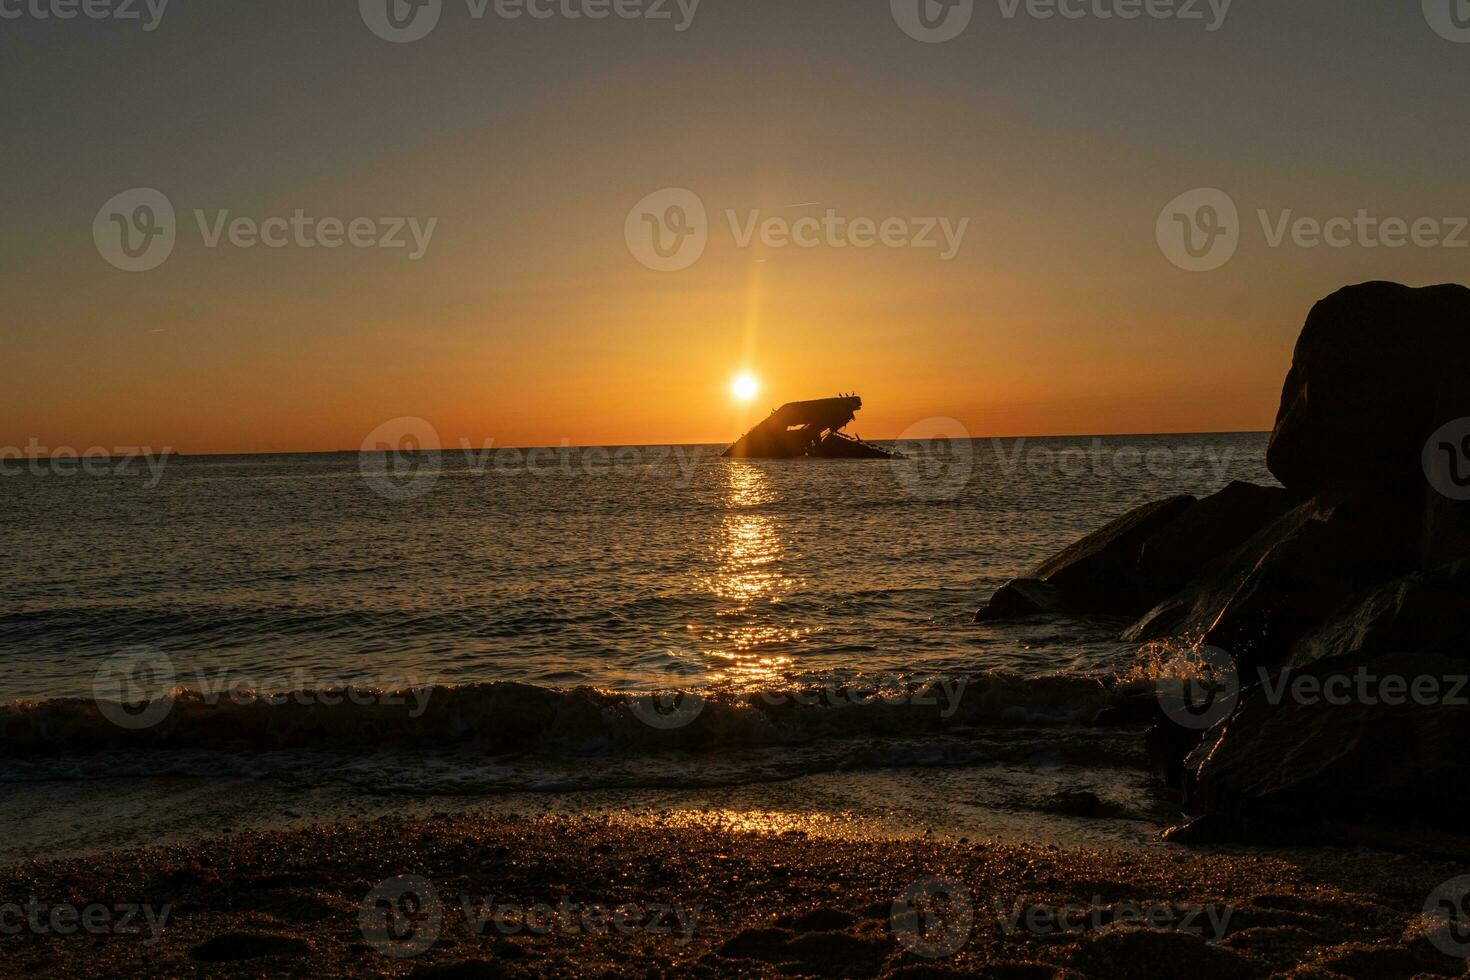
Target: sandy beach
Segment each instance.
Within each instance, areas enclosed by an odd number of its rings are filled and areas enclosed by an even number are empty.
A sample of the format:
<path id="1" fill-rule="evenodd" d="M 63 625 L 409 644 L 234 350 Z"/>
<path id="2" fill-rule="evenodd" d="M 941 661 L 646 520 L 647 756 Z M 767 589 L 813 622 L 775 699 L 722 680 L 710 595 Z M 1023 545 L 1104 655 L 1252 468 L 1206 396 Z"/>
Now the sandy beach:
<path id="1" fill-rule="evenodd" d="M 23 864 L 0 872 L 0 899 L 10 927 L 0 939 L 0 969 L 7 975 L 466 977 L 629 975 L 1107 977 L 1389 977 L 1470 975 L 1470 961 L 1449 956 L 1421 913 L 1435 887 L 1463 872 L 1463 863 L 1357 849 L 1250 852 L 1074 850 L 962 839 L 886 839 L 847 835 L 839 822 L 821 832 L 742 823 L 737 814 L 698 823 L 658 815 L 636 818 L 559 816 L 482 818 L 441 813 L 420 821 L 388 819 L 276 832 L 248 832 L 154 849 Z"/>

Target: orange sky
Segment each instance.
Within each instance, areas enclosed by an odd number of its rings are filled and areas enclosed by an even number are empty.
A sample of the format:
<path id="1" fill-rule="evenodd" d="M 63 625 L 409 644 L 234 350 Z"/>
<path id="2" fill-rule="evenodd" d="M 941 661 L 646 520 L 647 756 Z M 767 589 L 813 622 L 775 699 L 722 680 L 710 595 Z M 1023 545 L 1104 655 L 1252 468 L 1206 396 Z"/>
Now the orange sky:
<path id="1" fill-rule="evenodd" d="M 1447 215 L 1466 206 L 1454 167 L 1466 138 L 1451 78 L 1463 80 L 1464 51 L 1433 36 L 1415 11 L 1358 11 L 1323 48 L 1313 0 L 1288 9 L 1237 10 L 1224 30 L 985 19 L 969 37 L 932 47 L 903 36 L 886 6 L 750 2 L 702 8 L 695 26 L 676 37 L 649 23 L 448 24 L 421 44 L 386 45 L 341 12 L 299 7 L 289 32 L 261 4 L 180 13 L 155 35 L 62 34 L 61 24 L 24 23 L 5 75 L 53 98 L 16 104 L 7 139 L 23 159 L 7 173 L 7 225 L 0 231 L 6 383 L 0 390 L 0 445 L 172 447 L 187 453 L 355 449 L 380 422 L 406 415 L 429 419 L 448 446 L 729 442 L 777 403 L 855 390 L 866 402 L 853 431 L 889 439 L 923 418 L 952 417 L 977 436 L 1269 429 L 1296 334 L 1313 300 L 1346 283 L 1384 277 L 1416 284 L 1463 279 L 1463 250 L 1268 248 L 1256 223 L 1256 209 L 1311 214 Z M 419 262 L 383 249 L 206 248 L 193 210 L 263 219 L 303 209 L 315 216 L 437 217 L 433 243 Z M 964 245 L 951 262 L 928 250 L 740 247 L 723 214 L 797 215 L 812 202 L 848 217 L 969 219 Z M 1239 204 L 1246 237 L 1231 263 L 1210 273 L 1182 272 L 1163 257 L 1153 232 L 1162 206 L 1194 187 L 1226 187 Z M 639 199 L 666 186 L 692 188 L 709 208 L 710 246 L 690 270 L 661 274 L 638 264 L 624 239 L 625 218 Z M 179 211 L 179 243 L 161 268 L 130 274 L 107 265 L 91 238 L 102 202 L 131 187 L 160 188 Z M 744 368 L 764 383 L 753 405 L 734 403 L 728 384 Z M 1361 65 L 1389 48 L 1415 72 L 1366 73 Z M 178 77 L 211 77 L 208 93 L 174 83 Z"/>

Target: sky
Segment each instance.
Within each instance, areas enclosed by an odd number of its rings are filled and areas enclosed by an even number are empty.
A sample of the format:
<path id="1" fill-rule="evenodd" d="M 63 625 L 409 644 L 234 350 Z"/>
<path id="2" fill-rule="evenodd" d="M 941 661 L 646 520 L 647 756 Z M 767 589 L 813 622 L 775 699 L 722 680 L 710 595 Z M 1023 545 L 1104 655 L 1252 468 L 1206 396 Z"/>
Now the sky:
<path id="1" fill-rule="evenodd" d="M 160 16 L 57 19 L 51 0 L 0 0 L 0 89 L 4 97 L 0 321 L 7 381 L 0 389 L 0 446 L 165 447 L 196 453 L 352 450 L 390 419 L 424 418 L 447 446 L 729 442 L 780 402 L 858 391 L 867 404 L 852 430 L 882 440 L 949 418 L 973 436 L 1267 430 L 1271 426 L 1296 335 L 1313 302 L 1343 285 L 1377 278 L 1420 284 L 1465 280 L 1470 253 L 1463 165 L 1470 153 L 1464 106 L 1470 47 L 1439 3 L 1331 0 L 1153 1 L 1156 16 L 1104 17 L 1144 5 L 1126 0 L 1061 0 L 1073 17 L 1043 17 L 1047 4 L 976 0 L 964 30 L 939 43 L 906 0 L 615 0 L 630 17 L 567 16 L 612 8 L 610 0 L 557 0 L 544 17 L 475 16 L 478 0 L 442 0 L 435 25 L 416 41 L 385 41 L 384 0 L 254 0 L 250 3 L 169 2 Z M 146 271 L 124 271 L 117 238 L 163 228 L 138 216 L 138 188 L 155 190 L 174 211 L 171 234 L 144 236 Z M 1399 248 L 1344 220 L 1432 223 Z M 1169 235 L 1187 229 L 1213 248 L 1191 259 Z M 761 382 L 753 401 L 734 399 L 730 382 L 745 371 Z M 932 5 L 927 22 L 949 31 L 964 10 Z M 1332 245 L 1292 222 L 1339 220 Z M 864 248 L 863 224 L 888 228 L 887 240 Z M 651 248 L 653 231 L 681 248 L 669 259 Z M 328 248 L 358 218 L 357 242 Z"/>

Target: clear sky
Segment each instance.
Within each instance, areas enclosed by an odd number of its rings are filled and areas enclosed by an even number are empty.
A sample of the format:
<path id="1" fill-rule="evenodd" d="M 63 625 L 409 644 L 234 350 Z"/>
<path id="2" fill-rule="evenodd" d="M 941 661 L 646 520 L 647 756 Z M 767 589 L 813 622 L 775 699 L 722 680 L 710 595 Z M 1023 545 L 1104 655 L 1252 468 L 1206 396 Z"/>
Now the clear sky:
<path id="1" fill-rule="evenodd" d="M 412 44 L 382 41 L 350 0 L 172 1 L 153 31 L 136 21 L 38 18 L 31 0 L 0 0 L 0 71 L 4 126 L 0 445 L 149 446 L 206 452 L 355 449 L 378 424 L 401 415 L 429 419 L 448 444 L 725 442 L 779 402 L 857 390 L 868 404 L 854 429 L 866 438 L 891 438 L 922 418 L 952 416 L 975 435 L 1268 429 L 1298 329 L 1313 300 L 1357 280 L 1466 281 L 1470 248 L 1271 245 L 1257 215 L 1445 219 L 1470 213 L 1465 184 L 1470 46 L 1439 36 L 1416 0 L 1236 0 L 1216 31 L 1205 0 L 1202 20 L 1099 18 L 1120 0 L 1088 0 L 1081 18 L 1006 16 L 1009 0 L 978 0 L 968 29 L 948 43 L 922 43 L 902 31 L 888 0 L 701 0 L 691 21 L 669 0 L 672 19 L 473 17 L 466 0 L 446 0 L 434 31 Z M 270 217 L 438 219 L 421 259 L 408 249 L 209 246 L 194 214 Z M 948 262 L 933 248 L 743 245 L 726 216 L 792 219 L 834 210 L 843 219 L 969 219 L 960 249 Z M 1213 272 L 1184 272 L 1160 248 L 1155 225 L 1169 200 L 1194 188 L 1222 188 L 1239 208 L 1239 252 Z M 114 195 L 138 187 L 159 189 L 177 210 L 177 241 L 166 262 L 148 272 L 120 272 L 99 254 L 93 219 Z M 708 210 L 708 247 L 689 269 L 663 273 L 641 265 L 624 232 L 631 208 L 668 187 L 691 189 Z M 741 370 L 760 378 L 760 395 L 741 406 L 729 390 Z"/>

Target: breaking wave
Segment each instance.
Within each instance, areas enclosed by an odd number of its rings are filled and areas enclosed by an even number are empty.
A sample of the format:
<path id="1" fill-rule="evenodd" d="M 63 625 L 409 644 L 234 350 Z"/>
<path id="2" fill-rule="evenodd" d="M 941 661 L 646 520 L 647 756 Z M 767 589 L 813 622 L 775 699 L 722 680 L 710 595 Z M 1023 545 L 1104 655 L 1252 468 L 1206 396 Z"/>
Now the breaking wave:
<path id="1" fill-rule="evenodd" d="M 0 709 L 0 780 L 76 778 L 165 772 L 182 758 L 230 758 L 230 771 L 254 771 L 269 757 L 278 761 L 294 753 L 330 753 L 345 759 L 399 755 L 416 766 L 453 757 L 561 759 L 565 764 L 646 757 L 670 753 L 712 759 L 741 753 L 779 763 L 787 750 L 798 750 L 809 761 L 820 755 L 823 767 L 838 767 L 866 754 L 872 764 L 959 764 L 972 760 L 967 745 L 1024 743 L 1006 734 L 1009 729 L 1084 729 L 1098 712 L 1117 703 L 1127 689 L 1105 679 L 1063 675 L 1032 677 L 1000 672 L 902 681 L 887 685 L 833 684 L 739 692 L 626 694 L 585 687 L 567 690 L 516 683 L 437 686 L 403 690 L 332 689 L 266 696 L 251 694 L 210 696 L 178 689 L 167 698 L 127 705 L 104 699 L 62 699 L 12 703 Z M 102 769 L 86 760 L 109 760 Z M 189 764 L 190 773 L 212 769 Z"/>

